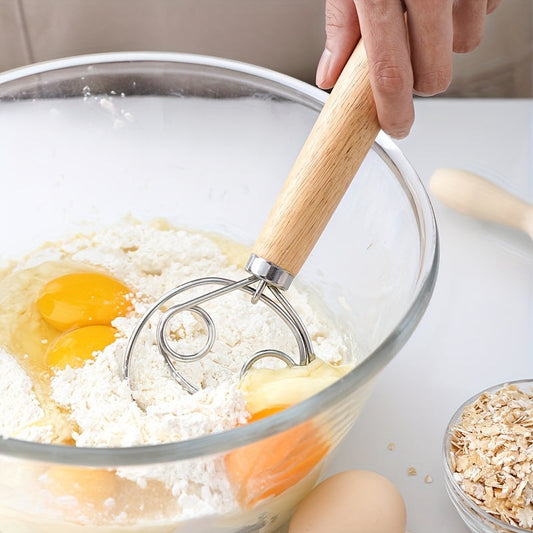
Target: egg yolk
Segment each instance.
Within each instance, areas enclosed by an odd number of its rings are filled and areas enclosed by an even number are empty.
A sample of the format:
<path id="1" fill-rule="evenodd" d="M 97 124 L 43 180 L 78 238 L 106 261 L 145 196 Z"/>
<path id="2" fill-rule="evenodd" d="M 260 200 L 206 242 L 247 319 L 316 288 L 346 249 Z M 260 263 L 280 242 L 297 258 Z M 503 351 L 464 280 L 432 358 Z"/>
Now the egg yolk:
<path id="1" fill-rule="evenodd" d="M 301 480 L 315 468 L 329 451 L 330 446 L 320 438 L 315 424 L 311 421 L 307 421 L 284 432 L 243 447 L 229 453 L 224 457 L 228 476 L 235 489 L 237 498 L 240 504 L 245 507 L 252 507 L 258 502 L 270 496 L 278 496 Z M 253 422 L 279 412 L 288 406 L 265 409 L 252 415 L 248 422 Z"/>
<path id="2" fill-rule="evenodd" d="M 93 325 L 108 325 L 117 317 L 126 315 L 132 308 L 130 300 L 131 291 L 117 280 L 104 274 L 93 272 L 67 274 L 52 280 L 44 286 L 39 295 L 37 305 L 40 314 L 47 323 L 61 331 Z"/>
<path id="3" fill-rule="evenodd" d="M 52 495 L 58 498 L 68 496 L 76 498 L 79 504 L 88 504 L 93 505 L 103 504 L 108 498 L 112 498 L 119 491 L 119 480 L 114 472 L 105 470 L 78 468 L 80 467 L 53 466 L 48 469 L 45 478 L 46 487 Z"/>
<path id="4" fill-rule="evenodd" d="M 88 326 L 73 330 L 63 334 L 59 337 L 51 344 L 46 353 L 46 360 L 47 366 L 52 368 L 63 369 L 67 366 L 74 368 L 80 368 L 87 360 L 92 359 L 94 353 L 102 351 L 107 346 L 115 342 L 117 330 L 111 326 L 99 325 L 95 326 Z"/>

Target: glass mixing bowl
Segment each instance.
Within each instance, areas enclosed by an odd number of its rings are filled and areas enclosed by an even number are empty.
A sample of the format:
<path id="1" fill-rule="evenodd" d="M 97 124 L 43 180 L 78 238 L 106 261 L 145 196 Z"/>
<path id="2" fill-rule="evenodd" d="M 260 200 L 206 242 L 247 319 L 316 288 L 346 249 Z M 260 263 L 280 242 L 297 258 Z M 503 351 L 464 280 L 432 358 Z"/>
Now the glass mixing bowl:
<path id="1" fill-rule="evenodd" d="M 416 327 L 431 297 L 438 266 L 438 235 L 430 202 L 415 171 L 389 137 L 381 134 L 297 280 L 311 288 L 351 341 L 351 358 L 359 360 L 354 370 L 320 393 L 278 414 L 232 430 L 175 443 L 126 448 L 82 448 L 0 439 L 0 529 L 2 533 L 48 532 L 229 532 L 274 531 L 285 523 L 295 505 L 314 486 L 329 456 L 354 423 L 380 370 L 394 357 Z M 118 53 L 69 58 L 26 67 L 0 75 L 0 128 L 2 192 L 0 196 L 0 261 L 9 261 L 88 222 L 111 224 L 129 215 L 142 220 L 164 218 L 176 226 L 215 231 L 248 245 L 252 245 L 308 132 L 327 97 L 323 91 L 278 73 L 241 63 L 200 56 L 160 53 Z M 204 473 L 238 448 L 266 453 L 276 444 L 276 435 L 289 434 L 296 427 L 316 428 L 280 472 L 304 470 L 283 491 L 246 508 L 213 509 L 201 502 L 204 488 L 200 482 L 188 493 L 118 480 L 116 470 L 151 471 L 180 468 L 194 478 L 195 471 Z M 327 454 L 309 472 L 305 461 L 316 448 L 318 431 L 327 437 Z M 48 490 L 42 483 L 53 472 L 70 487 L 64 494 Z"/>

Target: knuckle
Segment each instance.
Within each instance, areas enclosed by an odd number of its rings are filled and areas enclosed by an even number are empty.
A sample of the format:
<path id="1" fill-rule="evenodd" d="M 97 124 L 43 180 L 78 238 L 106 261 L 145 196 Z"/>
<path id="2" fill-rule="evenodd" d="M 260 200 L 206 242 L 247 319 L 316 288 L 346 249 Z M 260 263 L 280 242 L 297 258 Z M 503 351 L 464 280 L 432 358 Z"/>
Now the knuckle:
<path id="1" fill-rule="evenodd" d="M 351 26 L 350 19 L 342 8 L 340 4 L 334 1 L 330 1 L 326 3 L 325 19 L 326 31 L 329 35 L 330 32 L 333 33 L 340 29 L 344 29 Z"/>
<path id="2" fill-rule="evenodd" d="M 364 4 L 369 13 L 376 12 L 381 13 L 383 9 L 387 8 L 389 2 L 386 0 L 355 0 L 356 5 Z"/>
<path id="3" fill-rule="evenodd" d="M 414 85 L 415 91 L 421 95 L 430 96 L 444 92 L 449 87 L 452 77 L 451 67 L 443 67 L 443 68 L 432 70 L 422 73 L 416 77 Z"/>
<path id="4" fill-rule="evenodd" d="M 374 63 L 372 67 L 375 82 L 376 86 L 376 90 L 388 94 L 394 94 L 410 89 L 411 81 L 408 74 L 408 69 L 402 68 L 398 65 L 386 60 L 381 60 Z"/>
<path id="5" fill-rule="evenodd" d="M 336 29 L 343 26 L 343 16 L 341 11 L 337 5 L 330 1 L 327 5 L 325 15 L 326 29 Z"/>

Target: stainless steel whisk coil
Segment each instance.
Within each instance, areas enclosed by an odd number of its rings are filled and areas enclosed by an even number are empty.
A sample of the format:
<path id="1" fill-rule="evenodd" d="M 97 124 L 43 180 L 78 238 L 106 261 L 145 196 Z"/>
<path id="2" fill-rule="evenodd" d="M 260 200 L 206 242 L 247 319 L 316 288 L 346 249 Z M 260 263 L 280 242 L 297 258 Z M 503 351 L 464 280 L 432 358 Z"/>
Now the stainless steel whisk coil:
<path id="1" fill-rule="evenodd" d="M 176 295 L 188 289 L 209 283 L 223 285 L 218 289 L 184 303 L 173 306 L 163 313 L 156 331 L 157 344 L 173 376 L 192 394 L 198 389 L 179 372 L 176 363 L 196 361 L 205 356 L 214 345 L 216 333 L 215 326 L 209 314 L 199 306 L 209 300 L 235 290 L 241 290 L 250 294 L 252 302 L 263 302 L 281 317 L 291 329 L 298 343 L 299 361 L 278 350 L 263 350 L 251 356 L 242 368 L 244 373 L 258 360 L 265 357 L 275 357 L 289 364 L 307 365 L 314 357 L 309 336 L 301 319 L 280 291 L 289 287 L 294 277 L 300 270 L 323 231 L 373 143 L 380 129 L 369 77 L 368 62 L 362 41 L 359 41 L 336 83 L 300 152 L 270 213 L 256 241 L 246 269 L 252 276 L 237 282 L 223 278 L 204 278 L 181 285 L 157 301 L 142 318 L 129 340 L 124 363 L 124 376 L 128 378 L 134 347 L 141 330 L 155 311 Z M 170 320 L 178 313 L 187 309 L 205 321 L 207 329 L 207 342 L 201 350 L 192 354 L 181 354 L 172 349 L 166 337 Z M 270 290 L 271 296 L 264 295 L 266 287 Z"/>
<path id="2" fill-rule="evenodd" d="M 239 281 L 218 277 L 205 277 L 185 283 L 168 292 L 152 305 L 137 324 L 130 337 L 127 345 L 123 371 L 125 378 L 129 379 L 131 372 L 131 365 L 136 344 L 141 332 L 155 312 L 180 293 L 203 285 L 222 285 L 219 288 L 185 302 L 171 306 L 162 314 L 157 325 L 155 337 L 158 348 L 166 363 L 171 374 L 186 391 L 192 394 L 198 391 L 198 387 L 193 384 L 182 375 L 177 364 L 198 361 L 210 353 L 216 339 L 216 329 L 213 319 L 200 305 L 208 301 L 236 290 L 250 294 L 252 303 L 262 302 L 281 317 L 292 332 L 297 342 L 299 356 L 298 361 L 284 352 L 276 349 L 267 349 L 256 352 L 247 359 L 241 370 L 241 376 L 261 358 L 272 357 L 282 360 L 289 366 L 306 365 L 314 359 L 311 340 L 303 322 L 286 297 L 282 294 L 281 289 L 287 287 L 292 281 L 292 276 L 273 265 L 252 254 L 245 268 L 254 275 Z M 206 324 L 207 340 L 202 348 L 191 354 L 180 353 L 171 346 L 169 334 L 170 321 L 178 314 L 186 310 L 196 315 Z M 273 297 L 264 294 L 267 287 Z"/>

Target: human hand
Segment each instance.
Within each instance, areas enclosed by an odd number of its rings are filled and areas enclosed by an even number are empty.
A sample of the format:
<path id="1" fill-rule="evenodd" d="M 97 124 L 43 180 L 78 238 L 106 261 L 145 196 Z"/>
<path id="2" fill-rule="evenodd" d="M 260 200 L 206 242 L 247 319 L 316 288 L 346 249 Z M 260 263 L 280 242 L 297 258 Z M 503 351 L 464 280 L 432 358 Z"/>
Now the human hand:
<path id="1" fill-rule="evenodd" d="M 403 138 L 408 134 L 414 120 L 413 93 L 423 96 L 438 94 L 446 90 L 452 78 L 452 52 L 468 52 L 476 48 L 481 41 L 485 16 L 496 8 L 502 0 L 395 0 L 326 0 L 326 45 L 317 70 L 317 85 L 324 89 L 331 89 L 362 35 L 369 62 L 370 78 L 381 128 L 395 138 Z"/>

